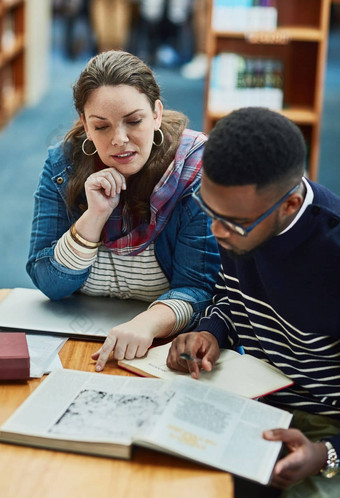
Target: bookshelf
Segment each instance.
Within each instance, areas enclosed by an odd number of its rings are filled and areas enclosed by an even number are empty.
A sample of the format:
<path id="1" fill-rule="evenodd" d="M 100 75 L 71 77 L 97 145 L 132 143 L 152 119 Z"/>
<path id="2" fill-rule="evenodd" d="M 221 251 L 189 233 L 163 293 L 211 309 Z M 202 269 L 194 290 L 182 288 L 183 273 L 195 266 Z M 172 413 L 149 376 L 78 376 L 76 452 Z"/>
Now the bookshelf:
<path id="1" fill-rule="evenodd" d="M 209 17 L 207 37 L 208 72 L 206 83 L 204 128 L 208 134 L 217 120 L 235 108 L 247 105 L 260 105 L 255 98 L 253 104 L 249 104 L 249 100 L 229 99 L 230 105 L 228 103 L 228 91 L 216 95 L 215 87 L 219 85 L 216 73 L 216 62 L 221 54 L 235 54 L 249 60 L 278 61 L 282 68 L 282 106 L 275 108 L 298 125 L 304 134 L 308 148 L 308 177 L 317 182 L 320 145 L 319 141 L 322 112 L 324 77 L 327 49 L 330 7 L 330 0 L 276 0 L 256 3 L 271 6 L 272 15 L 257 24 L 248 16 L 254 7 L 248 6 L 256 2 L 235 2 L 239 4 L 248 5 L 245 10 L 236 12 L 234 29 L 223 29 L 223 20 L 227 18 L 226 11 L 216 10 L 229 3 L 225 0 L 209 0 Z M 217 102 L 222 102 L 219 109 Z M 221 86 L 229 86 L 222 82 Z M 264 102 L 260 95 L 259 101 Z"/>
<path id="2" fill-rule="evenodd" d="M 24 100 L 24 93 L 25 39 L 24 31 L 25 11 L 25 0 L 0 0 L 0 128 L 12 117 L 23 104 Z"/>

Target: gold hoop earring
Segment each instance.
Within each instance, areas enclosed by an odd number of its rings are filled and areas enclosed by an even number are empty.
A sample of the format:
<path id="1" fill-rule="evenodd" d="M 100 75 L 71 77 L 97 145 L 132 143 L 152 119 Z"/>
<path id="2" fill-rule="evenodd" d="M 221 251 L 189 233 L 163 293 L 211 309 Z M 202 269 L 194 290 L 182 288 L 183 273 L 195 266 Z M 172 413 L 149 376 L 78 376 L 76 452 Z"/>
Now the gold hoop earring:
<path id="1" fill-rule="evenodd" d="M 160 127 L 157 131 L 160 133 L 161 137 L 161 139 L 159 143 L 156 143 L 153 139 L 153 145 L 157 146 L 155 147 L 159 147 L 163 144 L 164 140 L 164 135 L 161 129 Z"/>
<path id="2" fill-rule="evenodd" d="M 94 155 L 97 151 L 96 149 L 91 153 L 87 153 L 85 150 L 85 144 L 89 139 L 88 138 L 84 139 L 84 140 L 82 144 L 82 148 L 81 146 L 83 152 L 86 156 L 90 156 Z"/>

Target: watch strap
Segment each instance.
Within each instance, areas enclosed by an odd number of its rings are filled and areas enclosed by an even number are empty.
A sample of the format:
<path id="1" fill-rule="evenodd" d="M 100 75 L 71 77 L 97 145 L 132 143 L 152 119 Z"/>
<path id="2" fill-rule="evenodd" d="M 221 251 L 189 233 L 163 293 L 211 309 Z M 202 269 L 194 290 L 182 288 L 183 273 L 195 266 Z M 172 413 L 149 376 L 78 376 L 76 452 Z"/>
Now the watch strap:
<path id="1" fill-rule="evenodd" d="M 340 462 L 337 455 L 336 451 L 330 441 L 326 440 L 322 440 L 322 441 L 325 445 L 327 449 L 327 461 L 325 466 L 321 469 L 320 474 L 324 477 L 329 478 L 333 477 L 339 472 L 340 468 Z"/>

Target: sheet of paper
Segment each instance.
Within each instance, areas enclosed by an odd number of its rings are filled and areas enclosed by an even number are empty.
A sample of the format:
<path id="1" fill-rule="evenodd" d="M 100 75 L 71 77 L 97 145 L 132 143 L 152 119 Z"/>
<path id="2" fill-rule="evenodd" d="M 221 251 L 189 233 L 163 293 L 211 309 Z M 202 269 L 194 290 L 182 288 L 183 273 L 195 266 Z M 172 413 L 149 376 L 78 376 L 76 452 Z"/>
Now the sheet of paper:
<path id="1" fill-rule="evenodd" d="M 62 369 L 63 367 L 62 363 L 58 354 L 57 352 L 54 358 L 53 357 L 50 363 L 46 368 L 44 373 L 47 374 L 51 372 L 56 369 Z"/>
<path id="2" fill-rule="evenodd" d="M 62 368 L 62 366 L 58 353 L 61 349 L 67 340 L 67 338 L 48 335 L 25 334 L 27 341 L 30 357 L 30 377 L 38 378 L 43 376 L 45 373 L 49 373 L 55 368 Z"/>

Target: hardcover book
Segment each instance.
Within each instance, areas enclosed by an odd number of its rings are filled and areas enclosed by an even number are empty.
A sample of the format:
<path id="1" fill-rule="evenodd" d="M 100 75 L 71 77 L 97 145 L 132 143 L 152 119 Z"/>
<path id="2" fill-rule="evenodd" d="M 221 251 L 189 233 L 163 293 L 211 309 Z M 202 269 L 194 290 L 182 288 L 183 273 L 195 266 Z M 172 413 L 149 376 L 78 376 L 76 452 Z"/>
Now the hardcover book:
<path id="1" fill-rule="evenodd" d="M 30 360 L 27 342 L 25 333 L 21 332 L 12 333 L 0 332 L 0 380 L 7 380 L 28 379 L 30 376 Z"/>
<path id="2" fill-rule="evenodd" d="M 281 448 L 281 443 L 264 440 L 262 436 L 264 430 L 278 427 L 287 428 L 292 417 L 289 412 L 180 376 L 168 381 L 164 380 L 100 374 L 70 370 L 56 370 L 48 376 L 0 428 L 0 441 L 43 448 L 127 459 L 133 457 L 132 448 L 137 445 L 185 458 L 265 484 L 270 481 L 271 474 Z"/>

